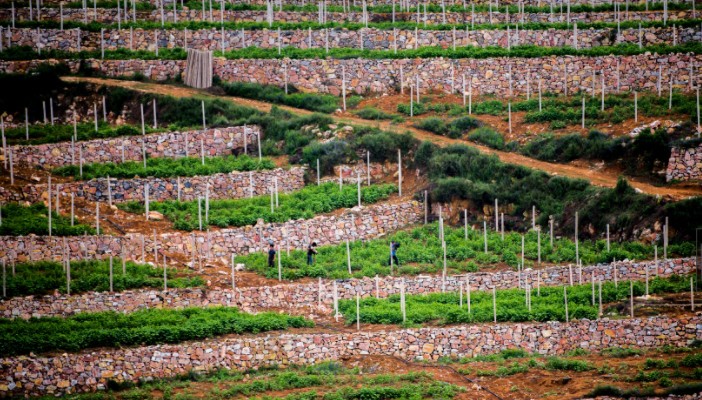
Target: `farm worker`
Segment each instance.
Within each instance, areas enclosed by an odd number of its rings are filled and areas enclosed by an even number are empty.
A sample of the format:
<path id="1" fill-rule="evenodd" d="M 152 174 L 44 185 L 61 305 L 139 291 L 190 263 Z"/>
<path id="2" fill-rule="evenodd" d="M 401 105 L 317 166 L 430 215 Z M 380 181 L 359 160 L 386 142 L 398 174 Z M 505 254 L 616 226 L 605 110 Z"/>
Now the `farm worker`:
<path id="1" fill-rule="evenodd" d="M 276 254 L 276 253 L 273 242 L 269 244 L 268 257 L 268 266 L 272 268 L 273 266 L 274 268 L 274 262 Z"/>
<path id="2" fill-rule="evenodd" d="M 399 261 L 397 257 L 397 250 L 400 246 L 401 245 L 393 240 L 391 243 L 390 248 L 390 255 L 391 259 L 390 259 L 389 264 L 390 266 L 393 262 L 396 266 L 399 266 Z"/>
<path id="3" fill-rule="evenodd" d="M 312 244 L 308 246 L 307 253 L 307 263 L 308 265 L 312 265 L 314 261 L 314 256 L 318 253 L 316 249 L 317 244 L 315 243 L 317 242 L 312 242 Z"/>

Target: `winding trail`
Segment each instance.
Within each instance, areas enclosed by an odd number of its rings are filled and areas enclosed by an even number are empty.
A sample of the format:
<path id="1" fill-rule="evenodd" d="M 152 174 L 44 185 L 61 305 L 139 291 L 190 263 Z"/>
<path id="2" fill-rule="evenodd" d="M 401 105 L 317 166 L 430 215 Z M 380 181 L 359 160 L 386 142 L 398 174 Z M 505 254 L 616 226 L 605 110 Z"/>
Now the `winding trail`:
<path id="1" fill-rule="evenodd" d="M 339 123 L 375 127 L 391 132 L 402 133 L 410 131 L 420 140 L 428 140 L 440 146 L 444 146 L 452 144 L 464 144 L 475 148 L 484 153 L 496 155 L 501 161 L 544 171 L 549 174 L 587 180 L 592 184 L 603 187 L 615 187 L 618 178 L 618 174 L 611 172 L 593 170 L 581 166 L 544 162 L 515 153 L 500 151 L 464 140 L 448 138 L 415 128 L 406 124 L 394 125 L 387 121 L 377 121 L 365 120 L 346 113 L 329 115 Z M 173 85 L 121 80 L 104 78 L 80 77 L 61 77 L 65 82 L 81 82 L 121 87 L 138 91 L 178 97 L 191 97 L 214 98 L 257 109 L 267 113 L 274 105 L 266 102 L 236 97 L 214 95 L 202 90 Z M 664 196 L 679 200 L 695 196 L 702 196 L 702 185 L 690 184 L 659 187 L 627 176 L 630 185 L 642 192 L 654 196 Z M 275 105 L 281 109 L 300 115 L 308 115 L 314 112 L 281 105 Z"/>

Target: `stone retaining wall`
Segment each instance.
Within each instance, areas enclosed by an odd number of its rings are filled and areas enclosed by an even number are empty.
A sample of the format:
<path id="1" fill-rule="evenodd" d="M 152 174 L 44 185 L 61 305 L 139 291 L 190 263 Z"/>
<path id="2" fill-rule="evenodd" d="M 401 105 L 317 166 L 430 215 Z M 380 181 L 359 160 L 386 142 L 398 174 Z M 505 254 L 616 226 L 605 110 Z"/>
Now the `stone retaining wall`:
<path id="1" fill-rule="evenodd" d="M 193 258 L 201 257 L 207 260 L 220 258 L 227 263 L 232 254 L 244 254 L 267 249 L 269 240 L 284 247 L 303 249 L 311 241 L 316 241 L 320 246 L 341 243 L 348 238 L 355 240 L 376 238 L 419 221 L 423 214 L 422 204 L 412 201 L 390 204 L 386 203 L 345 210 L 341 215 L 325 215 L 306 220 L 294 220 L 283 223 L 265 224 L 228 229 L 214 230 L 210 232 L 181 232 L 158 235 L 156 244 L 160 252 L 169 256 L 178 255 Z M 129 259 L 136 259 L 142 256 L 142 239 L 145 244 L 144 250 L 148 255 L 154 251 L 154 237 L 130 233 L 122 237 L 96 236 L 50 237 L 40 236 L 0 237 L 0 258 L 22 262 L 28 260 L 61 260 L 64 253 L 64 240 L 70 248 L 69 255 L 70 259 L 104 258 L 112 254 L 121 254 L 121 245 L 124 244 Z M 87 255 L 84 249 L 87 245 Z"/>
<path id="2" fill-rule="evenodd" d="M 235 306 L 250 312 L 259 312 L 266 309 L 284 309 L 296 313 L 303 313 L 311 308 L 316 308 L 320 305 L 330 308 L 333 304 L 333 280 L 321 280 L 310 284 L 293 283 L 275 286 L 251 287 L 232 289 L 173 289 L 166 292 L 148 289 L 123 291 L 119 293 L 93 292 L 72 296 L 58 295 L 18 297 L 0 301 L 0 317 L 11 318 L 22 318 L 54 316 L 59 317 L 84 312 L 114 311 L 129 312 L 146 308 L 161 308 L 204 307 L 212 305 Z M 569 285 L 571 270 L 574 284 L 589 283 L 594 273 L 595 281 L 613 282 L 616 269 L 617 281 L 645 279 L 647 268 L 650 277 L 661 276 L 683 275 L 695 271 L 694 259 L 671 259 L 656 263 L 652 261 L 635 263 L 627 262 L 582 267 L 582 271 L 563 266 L 545 268 L 540 270 L 529 270 L 521 275 L 514 271 L 471 273 L 447 277 L 444 281 L 441 276 L 387 277 L 337 280 L 339 299 L 352 299 L 356 296 L 384 298 L 400 292 L 401 282 L 405 283 L 407 294 L 417 294 L 457 291 L 461 282 L 469 280 L 472 290 L 489 290 L 493 287 L 500 289 L 524 287 L 527 280 L 534 289 L 537 285 L 544 286 Z"/>
<path id="3" fill-rule="evenodd" d="M 238 126 L 232 127 L 180 132 L 157 133 L 140 136 L 130 136 L 108 139 L 99 139 L 76 142 L 74 147 L 70 142 L 53 143 L 36 145 L 22 145 L 10 146 L 14 162 L 33 166 L 38 165 L 48 169 L 68 165 L 78 165 L 81 147 L 84 163 L 104 163 L 109 162 L 122 163 L 122 151 L 126 161 L 142 161 L 142 143 L 143 139 L 148 158 L 181 157 L 186 155 L 194 157 L 200 156 L 203 148 L 205 156 L 214 156 L 231 155 L 236 150 L 244 148 L 244 134 L 248 136 L 247 140 L 249 152 L 256 148 L 256 135 L 260 134 L 260 128 L 256 126 Z"/>
<path id="4" fill-rule="evenodd" d="M 490 354 L 511 348 L 518 348 L 545 355 L 559 355 L 577 348 L 597 353 L 607 347 L 622 347 L 653 348 L 665 345 L 684 346 L 696 339 L 702 339 L 702 317 L 696 315 L 688 317 L 652 317 L 644 319 L 602 320 L 579 320 L 568 323 L 551 322 L 543 323 L 491 324 L 383 331 L 346 333 L 271 334 L 256 337 L 250 336 L 177 344 L 115 349 L 96 349 L 79 353 L 51 357 L 41 356 L 4 357 L 0 362 L 0 395 L 40 395 L 85 392 L 105 389 L 108 380 L 131 381 L 148 378 L 164 378 L 192 371 L 210 371 L 220 368 L 239 370 L 274 365 L 285 367 L 292 364 L 305 365 L 351 356 L 367 354 L 396 356 L 408 360 L 436 360 L 440 357 L 471 357 L 481 354 Z"/>
<path id="5" fill-rule="evenodd" d="M 449 12 L 443 13 L 426 13 L 426 24 L 470 24 L 472 19 L 474 24 L 510 23 L 515 24 L 522 21 L 521 15 L 492 12 L 477 12 L 473 14 L 469 11 L 464 13 Z M 88 22 L 96 21 L 105 24 L 117 24 L 117 9 L 98 8 L 95 16 L 92 8 L 88 9 L 87 16 L 82 9 L 63 9 L 63 21 Z M 284 23 L 318 22 L 319 16 L 317 12 L 274 11 L 272 21 Z M 241 11 L 228 11 L 224 12 L 224 21 L 249 22 L 267 22 L 267 14 L 265 10 Z M 615 12 L 593 12 L 591 13 L 570 13 L 570 22 L 588 23 L 593 22 L 617 22 Z M 203 15 L 202 10 L 178 10 L 175 21 L 220 21 L 220 10 L 214 9 L 210 20 L 209 10 Z M 553 13 L 524 13 L 524 22 L 568 22 L 567 12 L 559 13 L 560 9 L 556 7 Z M 659 10 L 647 12 L 643 11 L 622 12 L 622 21 L 663 21 L 663 12 Z M 326 18 L 328 22 L 342 23 L 346 22 L 359 23 L 363 22 L 362 12 L 341 13 L 337 12 L 328 12 Z M 160 10 L 138 12 L 136 16 L 137 21 L 148 21 L 161 22 Z M 50 8 L 42 7 L 41 21 L 60 21 L 60 12 L 58 8 Z M 670 11 L 667 18 L 670 22 L 693 19 L 693 12 L 689 11 Z M 368 12 L 369 22 L 392 22 L 392 14 Z M 418 22 L 416 13 L 398 13 L 394 16 L 396 21 Z M 16 8 L 16 21 L 29 21 L 29 8 Z M 0 9 L 0 21 L 12 21 L 11 9 Z M 172 10 L 164 10 L 164 20 L 170 22 L 174 22 L 174 15 Z M 419 15 L 419 23 L 424 24 L 425 16 L 423 12 Z M 131 9 L 128 20 L 132 20 Z M 609 0 L 596 0 L 605 1 L 609 4 Z"/>
<path id="6" fill-rule="evenodd" d="M 207 191 L 209 199 L 233 199 L 253 196 L 268 195 L 275 185 L 276 177 L 279 193 L 287 193 L 298 190 L 305 186 L 304 178 L 305 168 L 295 167 L 288 170 L 280 168 L 268 171 L 222 173 L 205 176 L 161 178 L 110 179 L 111 185 L 112 202 L 117 203 L 128 201 L 136 201 L 143 202 L 145 198 L 145 184 L 149 185 L 149 201 L 177 200 L 179 196 L 182 201 L 196 200 L 200 197 L 204 198 Z M 70 197 L 71 192 L 77 197 L 92 201 L 108 202 L 107 178 L 64 183 L 57 185 L 62 196 Z M 47 184 L 29 184 L 12 191 L 0 187 L 0 201 L 28 201 L 34 203 L 48 197 Z M 52 194 L 57 189 L 52 184 Z"/>
<path id="7" fill-rule="evenodd" d="M 659 67 L 662 67 L 662 87 L 667 87 L 671 78 L 676 89 L 689 92 L 701 78 L 698 72 L 702 66 L 702 55 L 684 54 L 656 55 L 651 53 L 631 56 L 611 56 L 589 57 L 572 56 L 528 58 L 447 59 L 443 58 L 409 59 L 286 59 L 282 62 L 276 59 L 250 59 L 236 60 L 214 59 L 214 74 L 226 81 L 241 81 L 284 86 L 283 64 L 287 65 L 289 83 L 304 91 L 340 94 L 342 65 L 346 68 L 347 89 L 355 93 L 378 92 L 384 93 L 399 92 L 401 69 L 404 85 L 415 84 L 419 76 L 421 94 L 431 91 L 450 92 L 452 84 L 451 75 L 452 65 L 454 71 L 453 92 L 460 92 L 462 75 L 466 73 L 467 81 L 472 81 L 473 95 L 490 94 L 505 96 L 510 95 L 510 70 L 512 75 L 512 95 L 526 94 L 528 86 L 532 94 L 537 92 L 538 78 L 542 80 L 543 91 L 563 94 L 566 88 L 569 95 L 578 91 L 591 92 L 595 78 L 595 93 L 600 93 L 601 78 L 598 74 L 604 74 L 607 92 L 619 90 L 656 91 Z M 173 79 L 185 71 L 185 60 L 92 60 L 84 61 L 99 73 L 112 77 L 125 76 L 142 73 L 149 79 L 158 80 Z M 0 61 L 0 72 L 24 72 L 42 63 L 35 61 Z M 73 72 L 78 71 L 80 61 L 65 60 Z"/>
<path id="8" fill-rule="evenodd" d="M 671 150 L 671 156 L 668 163 L 666 174 L 666 181 L 669 182 L 673 180 L 684 181 L 702 181 L 702 145 L 698 145 L 697 147 L 685 148 L 673 147 Z"/>
<path id="9" fill-rule="evenodd" d="M 543 47 L 576 46 L 581 48 L 615 45 L 617 29 L 596 29 L 579 30 L 576 37 L 573 30 L 467 30 L 443 31 L 421 30 L 383 30 L 370 28 L 361 30 L 333 29 L 280 31 L 280 40 L 277 30 L 222 30 L 217 29 L 189 31 L 172 29 L 134 30 L 107 30 L 103 34 L 105 50 L 127 49 L 155 51 L 157 43 L 159 48 L 181 48 L 185 46 L 202 50 L 240 49 L 246 46 L 276 49 L 280 41 L 281 47 L 310 48 L 361 48 L 373 50 L 411 49 L 424 46 L 439 46 L 445 48 L 469 46 L 494 46 L 505 47 L 521 45 L 533 45 Z M 77 30 L 39 29 L 12 29 L 11 42 L 5 45 L 38 47 L 42 50 L 56 49 L 66 51 L 101 50 L 101 32 L 81 32 Z M 647 28 L 640 30 L 642 46 L 702 41 L 702 30 L 698 28 L 668 28 Z M 623 43 L 639 43 L 639 29 L 624 29 L 619 39 Z"/>

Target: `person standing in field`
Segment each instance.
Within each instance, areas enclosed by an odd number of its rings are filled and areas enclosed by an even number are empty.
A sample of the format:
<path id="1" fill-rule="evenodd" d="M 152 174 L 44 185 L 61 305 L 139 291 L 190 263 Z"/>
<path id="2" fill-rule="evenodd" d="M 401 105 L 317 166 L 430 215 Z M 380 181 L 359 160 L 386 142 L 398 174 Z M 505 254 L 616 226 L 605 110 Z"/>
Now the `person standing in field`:
<path id="1" fill-rule="evenodd" d="M 397 250 L 400 246 L 400 244 L 396 242 L 393 240 L 392 242 L 391 240 L 390 251 L 390 258 L 389 265 L 395 264 L 393 265 L 399 266 L 399 261 L 397 257 Z"/>
<path id="2" fill-rule="evenodd" d="M 274 268 L 274 264 L 276 253 L 273 242 L 269 244 L 268 257 L 268 266 L 272 268 L 273 266 Z"/>
<path id="3" fill-rule="evenodd" d="M 317 244 L 315 243 L 317 242 L 311 242 L 313 243 L 308 246 L 307 253 L 307 264 L 311 266 L 314 262 L 314 256 L 318 253 L 316 249 Z"/>

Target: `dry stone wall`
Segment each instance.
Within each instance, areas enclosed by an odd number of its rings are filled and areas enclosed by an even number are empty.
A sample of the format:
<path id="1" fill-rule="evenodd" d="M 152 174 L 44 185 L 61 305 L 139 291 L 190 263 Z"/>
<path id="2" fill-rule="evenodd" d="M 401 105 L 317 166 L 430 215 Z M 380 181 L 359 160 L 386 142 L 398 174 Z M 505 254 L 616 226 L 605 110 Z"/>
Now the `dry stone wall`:
<path id="1" fill-rule="evenodd" d="M 425 19 L 427 24 L 472 24 L 490 24 L 523 22 L 520 15 L 492 12 L 472 12 L 468 11 L 463 13 L 458 12 L 434 13 L 420 13 L 419 20 L 416 13 L 396 13 L 395 20 L 424 24 Z M 600 22 L 617 22 L 616 15 L 612 12 L 570 13 L 562 12 L 556 7 L 553 13 L 524 13 L 524 22 L 577 22 L 581 23 Z M 85 22 L 97 22 L 105 24 L 117 24 L 118 14 L 117 9 L 98 8 L 96 14 L 89 8 L 87 14 L 81 9 L 63 9 L 63 21 Z M 201 10 L 179 10 L 175 18 L 172 10 L 165 9 L 164 14 L 165 21 L 209 21 L 216 22 L 220 21 L 220 10 L 213 10 L 211 19 L 208 11 L 203 14 Z M 310 12 L 274 11 L 272 21 L 284 23 L 318 22 L 320 16 L 316 11 Z M 268 22 L 266 10 L 242 11 L 232 11 L 226 10 L 223 17 L 224 21 L 251 22 Z M 665 17 L 661 10 L 647 12 L 641 11 L 622 12 L 622 20 L 631 21 L 662 21 Z M 363 22 L 362 12 L 341 13 L 337 12 L 328 12 L 326 18 L 328 22 L 345 23 L 343 22 L 359 23 Z M 136 16 L 137 21 L 148 21 L 161 22 L 160 9 L 151 11 L 137 11 Z M 60 10 L 56 8 L 42 8 L 41 21 L 61 21 Z M 693 11 L 669 11 L 668 21 L 672 22 L 693 19 Z M 392 14 L 368 12 L 368 22 L 392 22 Z M 16 21 L 29 21 L 29 8 L 15 8 Z M 9 22 L 12 18 L 11 9 L 0 9 L 0 20 Z M 609 0 L 596 0 L 605 1 L 610 4 Z M 130 12 L 129 21 L 132 17 Z"/>
<path id="2" fill-rule="evenodd" d="M 399 91 L 401 85 L 415 84 L 419 76 L 421 94 L 431 91 L 460 92 L 462 83 L 462 75 L 466 73 L 467 87 L 471 81 L 473 94 L 490 94 L 505 96 L 510 94 L 510 71 L 512 76 L 511 94 L 526 94 L 528 88 L 534 94 L 540 78 L 544 92 L 560 93 L 591 92 L 594 84 L 597 94 L 601 89 L 601 74 L 604 74 L 607 92 L 619 90 L 655 91 L 657 87 L 659 66 L 662 70 L 662 87 L 667 87 L 671 80 L 677 90 L 690 91 L 701 78 L 699 72 L 702 65 L 702 55 L 678 54 L 665 55 L 647 54 L 628 56 L 611 56 L 589 57 L 571 56 L 528 58 L 449 59 L 439 58 L 411 59 L 286 59 L 282 62 L 276 59 L 250 59 L 236 60 L 214 59 L 214 74 L 226 81 L 241 81 L 284 86 L 283 63 L 287 66 L 289 83 L 304 91 L 340 94 L 342 65 L 346 68 L 347 89 L 356 93 L 375 92 L 386 93 Z M 109 77 L 126 76 L 141 73 L 153 80 L 173 79 L 185 70 L 185 60 L 85 60 L 89 67 Z M 41 63 L 34 61 L 0 61 L 0 72 L 25 72 Z M 78 71 L 80 63 L 74 60 L 65 60 L 71 71 Z M 451 81 L 452 68 L 455 76 Z M 401 69 L 403 78 L 400 83 Z"/>
<path id="3" fill-rule="evenodd" d="M 36 395 L 59 394 L 104 390 L 108 380 L 135 382 L 147 378 L 164 378 L 192 371 L 210 371 L 220 368 L 239 370 L 275 365 L 284 367 L 292 364 L 305 365 L 357 355 L 392 355 L 408 360 L 436 360 L 440 357 L 471 357 L 482 354 L 490 354 L 511 348 L 521 348 L 527 351 L 547 355 L 559 355 L 577 348 L 597 353 L 607 347 L 622 347 L 653 348 L 665 345 L 684 346 L 702 338 L 702 317 L 696 315 L 676 318 L 663 316 L 640 319 L 608 320 L 579 320 L 568 323 L 551 322 L 543 323 L 491 324 L 384 331 L 341 333 L 278 334 L 255 337 L 249 336 L 178 344 L 116 349 L 101 349 L 57 356 L 4 357 L 0 362 L 0 395 Z"/>
<path id="4" fill-rule="evenodd" d="M 684 181 L 702 181 L 702 144 L 695 147 L 686 148 L 674 147 L 671 150 L 671 156 L 669 160 L 666 175 L 666 181 L 670 182 L 671 180 Z"/>
<path id="5" fill-rule="evenodd" d="M 140 136 L 129 136 L 110 139 L 99 139 L 75 142 L 75 146 L 69 142 L 54 143 L 37 145 L 18 145 L 10 147 L 15 163 L 50 168 L 71 165 L 78 165 L 79 155 L 82 150 L 84 163 L 121 163 L 123 151 L 125 161 L 142 161 L 142 140 L 145 147 L 148 158 L 173 158 L 186 156 L 199 157 L 203 149 L 206 157 L 228 155 L 244 148 L 244 140 L 246 139 L 249 151 L 257 145 L 256 135 L 261 134 L 259 126 L 239 126 L 232 127 L 180 132 L 157 133 Z"/>
<path id="6" fill-rule="evenodd" d="M 214 305 L 235 306 L 249 312 L 259 312 L 269 308 L 289 310 L 294 313 L 303 313 L 307 310 L 321 306 L 329 308 L 333 305 L 333 280 L 322 280 L 309 284 L 286 284 L 282 285 L 231 289 L 172 289 L 165 292 L 150 289 L 125 291 L 118 293 L 94 292 L 71 296 L 55 295 L 18 297 L 0 301 L 0 318 L 22 318 L 55 316 L 60 317 L 78 313 L 108 311 L 131 312 L 146 308 L 206 307 Z M 644 279 L 647 269 L 650 277 L 659 276 L 685 275 L 695 270 L 694 259 L 672 259 L 656 263 L 652 261 L 640 262 L 620 262 L 613 264 L 587 266 L 580 269 L 563 266 L 545 268 L 537 271 L 528 270 L 521 275 L 513 271 L 474 273 L 452 276 L 442 280 L 442 276 L 388 277 L 337 280 L 337 287 L 339 299 L 352 299 L 356 296 L 385 298 L 394 294 L 399 294 L 403 281 L 408 294 L 420 294 L 457 291 L 461 282 L 469 281 L 472 289 L 486 291 L 494 287 L 501 289 L 524 287 L 528 280 L 531 287 L 542 286 L 569 285 L 571 270 L 574 284 L 589 283 L 593 275 L 596 281 L 614 282 L 615 270 L 618 281 Z"/>
<path id="7" fill-rule="evenodd" d="M 235 199 L 269 194 L 277 181 L 279 193 L 287 193 L 304 188 L 304 168 L 295 167 L 288 170 L 279 168 L 271 171 L 241 172 L 222 173 L 206 176 L 159 178 L 110 179 L 111 201 L 117 203 L 128 201 L 145 201 L 145 184 L 149 185 L 149 201 L 175 200 L 179 198 L 183 201 L 195 200 L 208 194 L 209 199 Z M 109 202 L 108 182 L 106 178 L 64 183 L 57 186 L 61 196 L 70 197 L 71 192 L 77 197 L 92 201 Z M 32 185 L 30 184 L 11 191 L 0 186 L 0 201 L 22 201 L 37 202 L 48 196 L 47 185 L 43 184 Z M 52 185 L 52 194 L 57 187 Z"/>
<path id="8" fill-rule="evenodd" d="M 309 241 L 315 241 L 320 245 L 339 244 L 347 239 L 356 240 L 375 238 L 419 221 L 423 213 L 422 205 L 414 201 L 400 203 L 371 205 L 347 210 L 342 215 L 324 215 L 305 220 L 298 220 L 272 224 L 261 223 L 254 226 L 216 230 L 209 232 L 173 233 L 157 235 L 156 240 L 151 236 L 130 233 L 121 237 L 102 236 L 52 237 L 31 235 L 18 237 L 10 236 L 0 237 L 0 258 L 22 262 L 29 260 L 61 260 L 67 248 L 70 259 L 85 259 L 104 258 L 112 254 L 121 254 L 122 244 L 131 260 L 153 252 L 154 245 L 169 257 L 173 254 L 184 255 L 188 257 L 209 259 L 218 258 L 228 261 L 232 254 L 245 254 L 266 249 L 270 240 L 284 247 L 303 249 Z"/>
<path id="9" fill-rule="evenodd" d="M 247 46 L 276 49 L 280 41 L 281 47 L 309 48 L 362 48 L 372 50 L 413 49 L 417 47 L 439 46 L 445 48 L 469 46 L 487 47 L 492 46 L 507 47 L 521 45 L 533 45 L 543 47 L 556 47 L 569 46 L 584 48 L 614 45 L 617 39 L 617 29 L 593 29 L 579 30 L 576 36 L 572 30 L 454 30 L 435 31 L 431 30 L 384 30 L 372 28 L 359 30 L 337 29 L 280 31 L 263 29 L 246 31 L 213 29 L 192 31 L 169 29 L 107 30 L 103 32 L 81 32 L 77 30 L 39 29 L 12 29 L 10 44 L 14 46 L 28 46 L 45 50 L 54 49 L 67 51 L 88 50 L 100 50 L 103 37 L 105 50 L 128 49 L 154 51 L 158 48 L 182 48 L 186 45 L 190 48 L 202 50 L 240 49 Z M 702 41 L 702 28 L 668 28 L 623 29 L 618 42 L 638 44 L 640 33 L 642 46 Z"/>

